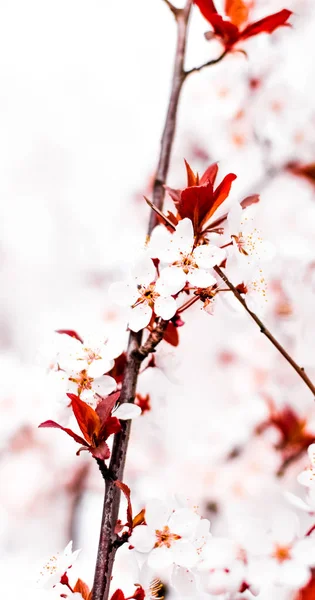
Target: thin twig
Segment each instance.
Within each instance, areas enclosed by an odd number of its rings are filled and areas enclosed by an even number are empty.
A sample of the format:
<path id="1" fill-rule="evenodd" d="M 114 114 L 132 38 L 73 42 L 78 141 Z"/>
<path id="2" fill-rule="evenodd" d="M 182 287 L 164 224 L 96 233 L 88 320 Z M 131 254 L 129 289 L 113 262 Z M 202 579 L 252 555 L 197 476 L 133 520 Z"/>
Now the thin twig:
<path id="1" fill-rule="evenodd" d="M 164 2 L 169 8 L 175 17 L 176 19 L 178 14 L 180 10 L 172 4 L 169 0 L 163 0 Z"/>
<path id="2" fill-rule="evenodd" d="M 224 51 L 218 58 L 210 60 L 203 64 L 198 67 L 195 67 L 187 71 L 185 71 L 185 78 L 186 78 L 193 73 L 198 72 L 202 70 L 207 67 L 212 66 L 221 62 L 228 53 L 228 51 Z"/>
<path id="3" fill-rule="evenodd" d="M 162 136 L 160 154 L 153 189 L 153 201 L 158 210 L 162 210 L 165 192 L 164 187 L 169 167 L 171 151 L 175 132 L 177 112 L 180 94 L 185 77 L 184 64 L 186 46 L 187 28 L 192 4 L 192 0 L 187 0 L 185 7 L 176 12 L 177 30 L 177 42 L 171 92 L 165 124 Z M 100 536 L 93 589 L 93 600 L 108 600 L 112 572 L 115 556 L 117 550 L 115 528 L 118 516 L 120 501 L 120 491 L 113 481 L 107 480 L 105 486 L 105 492 Z M 150 346 L 153 350 L 156 344 L 162 339 L 163 335 L 152 341 L 153 331 L 144 346 L 141 346 L 142 332 L 136 333 L 131 332 L 127 352 L 127 359 L 120 397 L 120 403 L 133 402 L 135 397 L 137 381 L 141 364 L 146 352 L 149 351 L 148 342 L 151 336 Z M 122 481 L 131 426 L 131 420 L 122 422 L 122 429 L 114 438 L 109 470 L 118 479 Z M 148 235 L 150 235 L 157 222 L 157 215 L 151 211 L 148 229 Z"/>
<path id="4" fill-rule="evenodd" d="M 303 367 L 300 367 L 271 333 L 264 324 L 255 313 L 250 310 L 247 305 L 245 300 L 236 288 L 229 280 L 225 274 L 217 265 L 214 269 L 220 277 L 225 283 L 233 293 L 237 300 L 242 304 L 244 308 L 247 312 L 260 328 L 261 333 L 263 333 L 293 368 L 311 391 L 315 398 L 315 387 L 314 385 L 307 375 Z"/>

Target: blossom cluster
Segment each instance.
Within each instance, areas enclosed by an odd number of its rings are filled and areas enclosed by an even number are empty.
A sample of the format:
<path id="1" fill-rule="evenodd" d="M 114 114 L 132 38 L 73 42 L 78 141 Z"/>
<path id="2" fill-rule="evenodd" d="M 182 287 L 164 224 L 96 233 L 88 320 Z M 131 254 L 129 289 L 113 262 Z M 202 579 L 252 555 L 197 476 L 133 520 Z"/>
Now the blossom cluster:
<path id="1" fill-rule="evenodd" d="M 159 216 L 162 222 L 154 228 L 147 245 L 126 281 L 112 284 L 109 291 L 111 298 L 119 305 L 129 308 L 128 323 L 130 330 L 137 332 L 146 327 L 150 329 L 156 317 L 172 322 L 176 327 L 176 318 L 194 300 L 201 300 L 206 311 L 212 313 L 214 297 L 222 291 L 222 282 L 216 271 L 216 267 L 224 268 L 227 273 L 232 272 L 235 285 L 240 293 L 246 294 L 250 307 L 259 309 L 266 302 L 266 287 L 261 267 L 261 262 L 272 257 L 273 249 L 269 243 L 264 241 L 254 224 L 251 206 L 260 200 L 257 195 L 246 198 L 240 204 L 235 202 L 227 213 L 218 211 L 227 199 L 236 176 L 229 173 L 216 188 L 215 183 L 218 172 L 217 164 L 210 165 L 201 178 L 194 174 L 189 164 L 185 161 L 187 173 L 187 187 L 181 190 L 166 188 L 176 207 L 178 213 Z"/>

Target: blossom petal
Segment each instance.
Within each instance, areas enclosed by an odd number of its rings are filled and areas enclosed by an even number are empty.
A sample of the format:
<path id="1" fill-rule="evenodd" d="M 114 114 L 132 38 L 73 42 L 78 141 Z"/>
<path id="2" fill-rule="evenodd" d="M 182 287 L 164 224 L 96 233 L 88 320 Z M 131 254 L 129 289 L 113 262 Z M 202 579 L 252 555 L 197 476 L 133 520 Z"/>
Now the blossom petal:
<path id="1" fill-rule="evenodd" d="M 149 324 L 152 314 L 152 310 L 149 305 L 145 303 L 141 303 L 133 308 L 130 312 L 129 321 L 129 327 L 132 331 L 137 332 L 144 328 Z"/>
<path id="2" fill-rule="evenodd" d="M 196 549 L 192 543 L 184 540 L 178 540 L 172 544 L 171 548 L 173 557 L 173 560 L 176 565 L 188 568 L 191 568 L 196 565 L 199 557 Z"/>
<path id="3" fill-rule="evenodd" d="M 154 281 L 156 274 L 156 269 L 152 260 L 149 256 L 145 255 L 139 259 L 134 267 L 132 271 L 133 276 L 137 284 L 144 285 L 148 285 Z"/>
<path id="4" fill-rule="evenodd" d="M 226 257 L 226 253 L 224 249 L 219 248 L 214 245 L 211 244 L 199 246 L 194 250 L 193 255 L 197 264 L 201 268 L 208 269 L 216 265 L 221 264 Z"/>
<path id="5" fill-rule="evenodd" d="M 109 395 L 116 390 L 117 386 L 115 379 L 113 377 L 106 375 L 103 376 L 93 381 L 93 390 L 101 396 L 107 396 Z"/>
<path id="6" fill-rule="evenodd" d="M 200 521 L 200 517 L 198 515 L 188 508 L 181 508 L 174 511 L 171 516 L 169 520 L 168 525 L 172 533 L 187 537 L 192 535 Z"/>
<path id="7" fill-rule="evenodd" d="M 308 454 L 311 465 L 315 467 L 315 444 L 311 444 L 308 448 Z"/>
<path id="8" fill-rule="evenodd" d="M 88 364 L 87 370 L 88 376 L 94 378 L 100 377 L 105 373 L 109 372 L 113 367 L 115 363 L 114 364 L 114 360 L 111 360 L 106 358 L 103 358 L 99 359 L 95 359 L 89 366 Z"/>
<path id="9" fill-rule="evenodd" d="M 214 286 L 217 282 L 214 276 L 209 272 L 203 269 L 195 268 L 187 275 L 188 282 L 194 287 L 202 288 L 206 288 L 212 286 Z"/>
<path id="10" fill-rule="evenodd" d="M 164 225 L 157 225 L 153 230 L 151 234 L 150 241 L 148 247 L 148 252 L 150 257 L 158 259 L 168 261 L 168 254 L 165 255 L 165 251 L 169 246 L 171 242 L 172 234 L 168 231 Z"/>
<path id="11" fill-rule="evenodd" d="M 194 574 L 186 568 L 176 566 L 173 571 L 171 581 L 172 585 L 176 590 L 180 597 L 184 596 L 189 596 L 192 598 L 196 598 L 197 588 L 196 579 Z"/>
<path id="12" fill-rule="evenodd" d="M 310 488 L 315 486 L 315 469 L 309 468 L 301 472 L 297 477 L 298 482 L 302 485 Z"/>
<path id="13" fill-rule="evenodd" d="M 113 411 L 113 416 L 121 420 L 127 420 L 135 418 L 141 415 L 141 408 L 138 406 L 134 404 L 130 403 L 124 403 L 119 405 L 117 409 Z"/>
<path id="14" fill-rule="evenodd" d="M 156 537 L 151 529 L 146 525 L 140 525 L 133 529 L 132 534 L 129 539 L 130 544 L 139 552 L 144 553 L 150 552 L 154 546 L 156 541 Z"/>
<path id="15" fill-rule="evenodd" d="M 138 299 L 139 295 L 137 286 L 134 281 L 130 280 L 129 281 L 119 282 L 113 283 L 109 288 L 108 293 L 111 300 L 120 306 L 131 306 Z"/>
<path id="16" fill-rule="evenodd" d="M 170 266 L 162 270 L 160 274 L 160 286 L 163 286 L 164 292 L 170 294 L 170 295 L 178 293 L 184 287 L 187 280 L 187 276 L 184 272 L 181 267 L 175 266 Z"/>
<path id="17" fill-rule="evenodd" d="M 171 548 L 163 547 L 158 547 L 153 549 L 150 553 L 147 561 L 149 566 L 153 569 L 161 569 L 169 567 L 173 562 L 173 554 Z"/>
<path id="18" fill-rule="evenodd" d="M 171 242 L 178 252 L 184 254 L 189 253 L 192 251 L 194 240 L 194 233 L 192 221 L 187 218 L 183 218 L 179 223 L 176 228 L 176 230 L 172 236 Z"/>
<path id="19" fill-rule="evenodd" d="M 158 499 L 152 499 L 147 503 L 145 511 L 145 516 L 146 522 L 151 529 L 155 530 L 159 530 L 163 529 L 166 524 L 171 513 L 171 509 L 163 502 Z"/>
<path id="20" fill-rule="evenodd" d="M 159 297 L 155 302 L 154 307 L 156 315 L 161 317 L 166 320 L 170 319 L 175 315 L 177 308 L 177 304 L 175 299 L 170 296 L 168 297 Z"/>

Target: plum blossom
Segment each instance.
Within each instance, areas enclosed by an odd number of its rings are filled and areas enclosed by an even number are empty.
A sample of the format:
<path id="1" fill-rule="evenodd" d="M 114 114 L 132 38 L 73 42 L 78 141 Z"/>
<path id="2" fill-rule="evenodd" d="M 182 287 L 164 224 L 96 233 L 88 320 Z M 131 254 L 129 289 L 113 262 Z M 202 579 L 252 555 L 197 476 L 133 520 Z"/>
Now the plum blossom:
<path id="1" fill-rule="evenodd" d="M 94 408 L 98 404 L 98 396 L 106 397 L 116 390 L 117 386 L 115 379 L 108 375 L 104 375 L 96 377 L 91 377 L 86 369 L 78 372 L 74 371 L 68 372 L 60 370 L 53 374 L 54 378 L 58 379 L 63 385 L 63 395 L 70 393 L 77 395 L 82 400 Z"/>
<path id="2" fill-rule="evenodd" d="M 247 574 L 245 560 L 245 555 L 234 541 L 229 539 L 216 537 L 209 540 L 204 549 L 202 560 L 198 565 L 201 587 L 208 593 L 213 594 L 238 593 L 246 581 Z"/>
<path id="3" fill-rule="evenodd" d="M 167 290 L 160 279 L 156 279 L 157 273 L 153 262 L 148 256 L 144 256 L 138 262 L 129 278 L 126 282 L 119 282 L 112 284 L 109 290 L 110 297 L 119 305 L 122 306 L 131 307 L 128 320 L 129 328 L 133 331 L 137 332 L 148 325 L 152 317 L 153 309 L 157 316 L 161 317 L 166 320 L 171 319 L 176 312 L 177 305 L 169 290 Z"/>
<path id="4" fill-rule="evenodd" d="M 231 238 L 234 248 L 242 255 L 248 257 L 248 260 L 264 261 L 269 260 L 274 256 L 274 248 L 271 243 L 263 240 L 260 232 L 254 225 L 252 214 L 252 210 L 248 208 L 243 210 L 240 204 L 233 204 L 233 205 L 228 214 L 227 221 L 227 225 L 224 232 Z"/>
<path id="5" fill-rule="evenodd" d="M 114 365 L 114 359 L 121 355 L 125 347 L 125 341 L 118 330 L 115 334 L 109 337 L 105 336 L 103 337 L 98 334 L 85 337 L 82 342 L 75 338 L 64 334 L 60 337 L 64 341 L 63 346 L 59 352 L 57 357 L 58 363 L 62 369 L 78 372 L 86 371 L 89 377 L 96 378 L 110 371 Z"/>
<path id="6" fill-rule="evenodd" d="M 72 540 L 69 543 L 61 554 L 57 553 L 49 559 L 42 569 L 38 583 L 39 586 L 46 590 L 53 589 L 57 584 L 62 583 L 62 578 L 66 575 L 68 570 L 70 569 L 80 553 L 80 549 L 72 552 Z"/>
<path id="7" fill-rule="evenodd" d="M 311 537 L 306 537 L 300 540 L 297 536 L 297 519 L 293 513 L 284 511 L 281 515 L 278 515 L 271 530 L 265 535 L 261 535 L 257 540 L 257 549 L 249 562 L 248 569 L 250 581 L 259 586 L 264 584 L 265 575 L 267 572 L 269 581 L 276 585 L 281 585 L 291 589 L 299 589 L 307 584 L 311 576 L 311 570 L 315 565 L 315 540 Z"/>
<path id="8" fill-rule="evenodd" d="M 308 449 L 308 454 L 310 462 L 310 466 L 299 474 L 297 479 L 300 484 L 309 488 L 313 488 L 315 485 L 315 444 L 311 444 Z"/>
<path id="9" fill-rule="evenodd" d="M 158 226 L 152 233 L 149 251 L 152 257 L 160 259 L 162 263 L 166 263 L 169 265 L 161 269 L 160 276 L 160 280 L 171 294 L 175 294 L 182 290 L 187 282 L 193 287 L 204 288 L 212 286 L 216 284 L 216 280 L 212 271 L 213 266 L 220 264 L 225 258 L 226 254 L 224 250 L 212 244 L 201 245 L 194 248 L 194 233 L 192 221 L 187 218 L 183 218 L 178 224 L 174 233 L 170 234 L 165 227 Z"/>
<path id="10" fill-rule="evenodd" d="M 135 528 L 129 540 L 131 545 L 139 552 L 148 554 L 147 563 L 150 568 L 165 568 L 175 564 L 189 569 L 197 563 L 201 552 L 209 534 L 209 521 L 203 520 L 194 512 L 187 508 L 172 509 L 159 500 L 152 500 L 146 505 L 145 516 L 146 525 L 141 525 Z"/>
<path id="11" fill-rule="evenodd" d="M 306 495 L 305 500 L 294 494 L 290 492 L 285 492 L 284 495 L 290 504 L 301 510 L 310 514 L 315 514 L 315 486 L 308 489 Z"/>

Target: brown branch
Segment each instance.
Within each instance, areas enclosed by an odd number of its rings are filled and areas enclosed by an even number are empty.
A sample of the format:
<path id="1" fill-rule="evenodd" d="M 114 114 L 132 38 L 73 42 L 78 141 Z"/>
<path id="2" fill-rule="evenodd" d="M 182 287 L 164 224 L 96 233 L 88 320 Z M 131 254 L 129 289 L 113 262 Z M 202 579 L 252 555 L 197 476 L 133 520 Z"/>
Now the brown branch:
<path id="1" fill-rule="evenodd" d="M 160 211 L 163 206 L 165 192 L 164 187 L 169 167 L 171 151 L 175 132 L 177 112 L 181 89 L 185 78 L 184 63 L 186 46 L 187 28 L 192 4 L 192 0 L 187 0 L 184 8 L 176 10 L 177 32 L 177 42 L 171 92 L 165 124 L 162 136 L 160 153 L 153 190 L 153 198 L 154 204 Z M 93 590 L 93 600 L 108 600 L 112 571 L 117 548 L 115 531 L 115 527 L 118 516 L 120 501 L 120 491 L 112 480 L 107 480 L 105 484 L 105 492 L 100 536 Z M 120 398 L 121 403 L 134 401 L 138 376 L 142 359 L 161 341 L 164 331 L 161 323 L 150 335 L 146 343 L 142 346 L 142 332 L 130 334 L 127 355 L 127 359 Z M 121 433 L 115 434 L 109 469 L 115 478 L 122 481 L 130 432 L 131 421 L 123 421 Z M 157 222 L 156 213 L 151 211 L 148 229 L 148 235 L 150 235 Z"/>
<path id="2" fill-rule="evenodd" d="M 176 19 L 180 11 L 180 9 L 179 9 L 172 4 L 169 0 L 163 0 L 164 2 L 168 7 L 171 11 L 175 17 Z"/>
<path id="3" fill-rule="evenodd" d="M 193 73 L 198 72 L 202 70 L 207 67 L 212 66 L 221 62 L 228 53 L 228 51 L 224 51 L 218 58 L 214 59 L 211 60 L 205 63 L 204 63 L 198 67 L 195 67 L 187 71 L 185 71 L 185 78 L 186 78 Z"/>
<path id="4" fill-rule="evenodd" d="M 255 313 L 250 310 L 247 305 L 245 300 L 236 288 L 229 280 L 223 271 L 218 267 L 214 267 L 214 269 L 220 277 L 225 283 L 232 292 L 237 299 L 243 306 L 247 312 L 260 328 L 261 333 L 263 333 L 293 368 L 311 391 L 315 398 L 315 387 L 314 385 L 307 375 L 303 367 L 300 367 L 271 333 L 264 324 Z"/>

